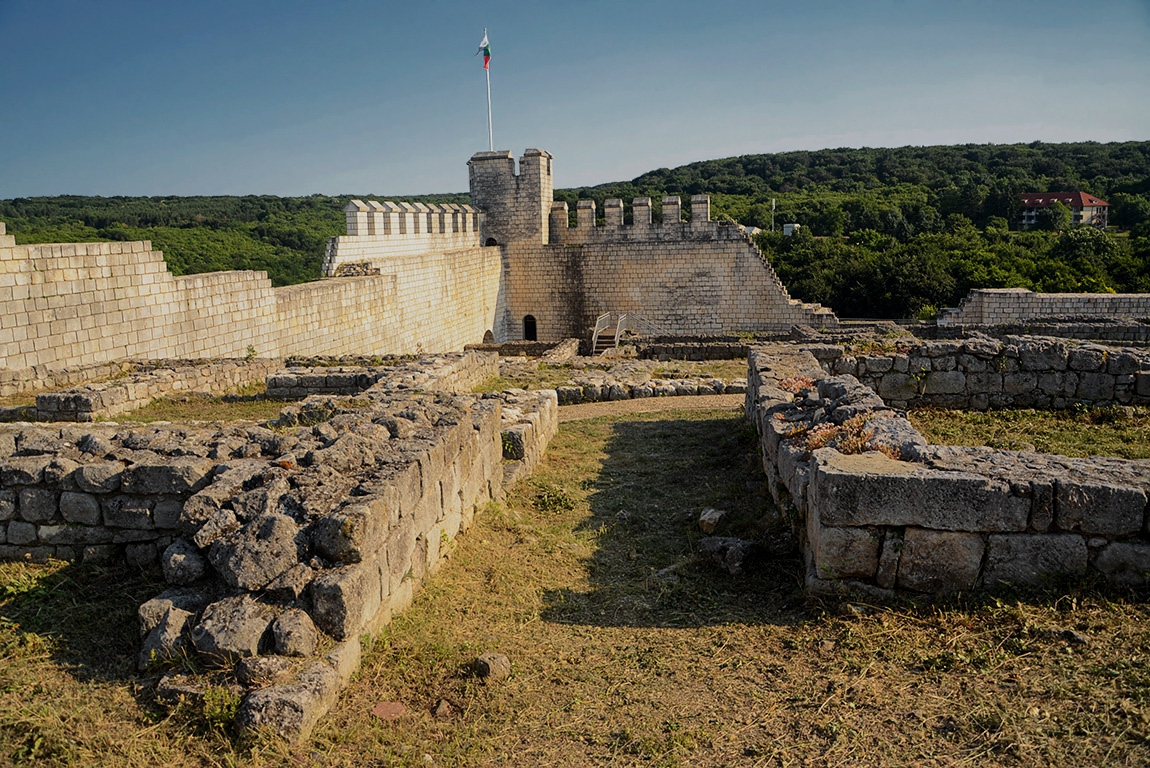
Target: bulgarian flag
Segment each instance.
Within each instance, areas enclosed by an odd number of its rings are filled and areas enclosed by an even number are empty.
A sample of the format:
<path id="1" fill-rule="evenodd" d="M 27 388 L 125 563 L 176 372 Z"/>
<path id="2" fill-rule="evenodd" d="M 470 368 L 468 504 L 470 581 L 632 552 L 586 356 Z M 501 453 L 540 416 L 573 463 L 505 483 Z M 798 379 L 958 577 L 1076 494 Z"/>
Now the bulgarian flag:
<path id="1" fill-rule="evenodd" d="M 482 54 L 484 58 L 484 69 L 489 70 L 489 63 L 491 55 L 486 28 L 484 34 L 484 35 L 476 55 Z"/>

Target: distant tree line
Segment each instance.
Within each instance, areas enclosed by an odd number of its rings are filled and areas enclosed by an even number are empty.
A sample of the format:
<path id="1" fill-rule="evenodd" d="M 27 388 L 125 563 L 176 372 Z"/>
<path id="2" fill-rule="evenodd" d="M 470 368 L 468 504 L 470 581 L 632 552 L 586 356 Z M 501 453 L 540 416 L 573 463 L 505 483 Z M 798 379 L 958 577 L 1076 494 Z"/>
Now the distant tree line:
<path id="1" fill-rule="evenodd" d="M 825 304 L 844 317 L 926 317 L 942 306 L 953 306 L 973 287 L 1023 287 L 1041 291 L 1150 291 L 1150 142 L 1035 144 L 839 149 L 742 156 L 655 170 L 630 181 L 556 191 L 555 198 L 569 203 L 573 219 L 578 199 L 595 199 L 601 215 L 606 198 L 623 198 L 628 222 L 633 197 L 650 197 L 658 219 L 664 194 L 681 194 L 687 213 L 691 194 L 711 194 L 713 218 L 725 218 L 766 230 L 772 225 L 771 200 L 776 201 L 775 223 L 802 223 L 799 236 L 787 238 L 764 231 L 757 239 L 794 297 Z M 276 286 L 319 278 L 326 239 L 344 233 L 343 207 L 350 198 L 397 199 L 372 195 L 301 197 L 39 197 L 0 201 L 0 216 L 20 243 L 150 239 L 163 252 L 174 275 L 230 269 L 265 269 Z M 1057 205 L 1044 212 L 1033 232 L 1016 232 L 1023 192 L 1084 191 L 1111 202 L 1111 232 L 1069 227 L 1069 210 Z M 401 198 L 410 202 L 468 203 L 466 193 Z"/>

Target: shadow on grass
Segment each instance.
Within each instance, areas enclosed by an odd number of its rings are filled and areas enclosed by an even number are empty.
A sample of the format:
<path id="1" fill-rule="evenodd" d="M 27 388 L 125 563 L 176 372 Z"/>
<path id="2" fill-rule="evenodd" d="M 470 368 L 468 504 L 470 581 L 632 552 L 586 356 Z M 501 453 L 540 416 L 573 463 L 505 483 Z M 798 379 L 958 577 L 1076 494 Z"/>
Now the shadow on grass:
<path id="1" fill-rule="evenodd" d="M 47 649 L 51 658 L 79 681 L 102 680 L 124 681 L 136 678 L 136 660 L 140 645 L 137 615 L 138 607 L 161 589 L 159 574 L 125 566 L 107 567 L 88 564 L 52 562 L 48 564 L 0 563 L 0 664 L 20 663 L 21 659 Z"/>
<path id="2" fill-rule="evenodd" d="M 595 532 L 596 548 L 588 567 L 591 586 L 586 592 L 565 588 L 546 592 L 543 619 L 559 623 L 604 626 L 683 627 L 740 623 L 793 623 L 808 618 L 802 586 L 802 560 L 793 535 L 778 522 L 779 517 L 766 489 L 753 428 L 739 416 L 716 418 L 712 412 L 697 419 L 620 421 L 609 425 L 603 468 L 588 484 L 591 515 L 576 530 Z M 713 534 L 752 540 L 756 546 L 740 574 L 732 575 L 695 557 L 702 533 L 697 522 L 701 511 L 708 507 L 726 510 L 729 516 Z"/>

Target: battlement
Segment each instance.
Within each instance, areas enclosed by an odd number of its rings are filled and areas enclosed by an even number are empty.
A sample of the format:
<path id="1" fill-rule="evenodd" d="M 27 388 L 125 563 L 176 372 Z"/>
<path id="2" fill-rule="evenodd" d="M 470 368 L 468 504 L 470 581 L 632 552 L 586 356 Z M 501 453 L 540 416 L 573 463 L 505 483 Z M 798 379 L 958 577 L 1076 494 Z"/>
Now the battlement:
<path id="1" fill-rule="evenodd" d="M 381 270 L 390 259 L 430 252 L 442 253 L 481 246 L 481 212 L 471 205 L 364 201 L 353 199 L 344 208 L 348 235 L 330 239 L 324 256 L 323 271 L 325 276 L 340 276 L 345 265 L 369 264 Z"/>
<path id="2" fill-rule="evenodd" d="M 660 242 L 684 240 L 743 240 L 743 229 L 733 222 L 710 220 L 710 195 L 694 195 L 690 201 L 691 221 L 683 221 L 681 199 L 677 196 L 667 196 L 662 199 L 662 223 L 653 223 L 650 198 L 642 197 L 632 200 L 632 224 L 625 224 L 624 202 L 620 199 L 609 199 L 604 202 L 604 220 L 601 224 L 597 221 L 595 201 L 591 200 L 579 200 L 576 209 L 576 226 L 569 226 L 569 208 L 566 202 L 553 202 L 549 214 L 550 244 L 573 245 L 588 243 L 651 241 Z"/>
<path id="3" fill-rule="evenodd" d="M 548 242 L 548 215 L 553 197 L 553 180 L 552 157 L 548 152 L 538 149 L 527 149 L 519 161 L 517 174 L 515 161 L 510 151 L 481 152 L 474 155 L 468 163 L 469 169 L 471 203 L 485 213 L 482 225 L 483 241 L 503 245 L 511 243 L 544 244 Z"/>
<path id="4" fill-rule="evenodd" d="M 353 199 L 344 208 L 348 236 L 380 236 L 433 234 L 449 234 L 471 232 L 478 232 L 480 228 L 480 211 L 471 205 L 447 204 L 442 205 L 417 203 L 364 201 Z"/>

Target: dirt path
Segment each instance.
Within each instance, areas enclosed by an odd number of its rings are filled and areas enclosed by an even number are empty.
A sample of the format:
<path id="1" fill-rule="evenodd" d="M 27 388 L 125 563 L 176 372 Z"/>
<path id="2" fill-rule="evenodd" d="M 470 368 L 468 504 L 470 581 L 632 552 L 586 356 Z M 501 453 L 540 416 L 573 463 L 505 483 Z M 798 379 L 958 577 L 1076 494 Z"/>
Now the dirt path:
<path id="1" fill-rule="evenodd" d="M 601 416 L 632 413 L 641 413 L 667 410 L 700 409 L 727 409 L 736 410 L 744 406 L 745 398 L 743 394 L 725 395 L 657 397 L 598 402 L 564 406 L 559 409 L 559 422 L 563 422 L 588 419 Z"/>

